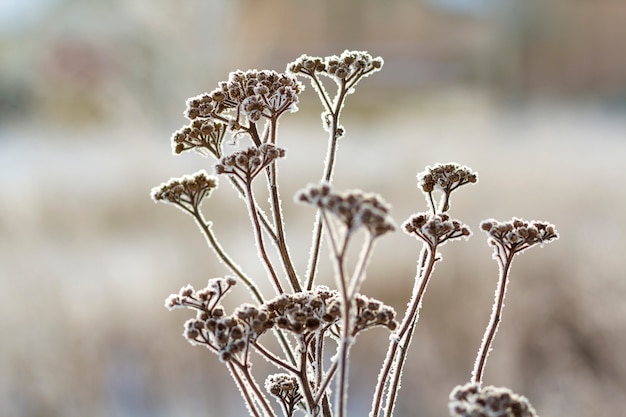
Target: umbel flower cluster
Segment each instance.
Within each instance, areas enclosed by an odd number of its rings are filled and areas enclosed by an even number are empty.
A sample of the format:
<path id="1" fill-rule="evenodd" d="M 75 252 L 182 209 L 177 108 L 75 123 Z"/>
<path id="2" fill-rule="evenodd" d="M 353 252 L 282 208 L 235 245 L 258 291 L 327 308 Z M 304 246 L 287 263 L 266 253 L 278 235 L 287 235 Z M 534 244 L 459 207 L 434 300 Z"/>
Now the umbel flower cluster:
<path id="1" fill-rule="evenodd" d="M 339 56 L 317 57 L 304 55 L 289 65 L 284 73 L 266 70 L 234 71 L 212 91 L 188 99 L 185 114 L 190 121 L 171 137 L 174 155 L 193 150 L 213 159 L 213 176 L 204 171 L 165 182 L 151 191 L 153 200 L 176 206 L 192 217 L 226 271 L 223 277 L 211 278 L 202 290 L 187 284 L 164 301 L 167 309 L 190 309 L 196 314 L 184 323 L 183 336 L 193 345 L 204 346 L 227 367 L 251 417 L 305 416 L 344 417 L 350 415 L 349 365 L 351 349 L 360 333 L 373 328 L 387 344 L 387 353 L 382 361 L 371 402 L 370 417 L 393 417 L 406 361 L 426 289 L 441 256 L 440 247 L 450 241 L 471 238 L 470 227 L 450 215 L 451 195 L 462 186 L 477 183 L 478 175 L 468 167 L 454 163 L 436 164 L 417 175 L 417 188 L 423 193 L 428 207 L 403 221 L 400 229 L 421 244 L 411 295 L 400 314 L 383 302 L 360 293 L 375 243 L 397 229 L 389 206 L 379 194 L 357 190 L 335 190 L 332 183 L 339 140 L 347 134 L 339 119 L 346 100 L 362 79 L 382 69 L 383 60 L 362 51 L 346 51 Z M 557 230 L 550 223 L 513 218 L 509 221 L 485 220 L 480 226 L 494 250 L 493 256 L 500 266 L 493 308 L 469 381 L 451 390 L 449 408 L 452 417 L 537 417 L 527 399 L 504 388 L 483 386 L 484 369 L 502 314 L 513 257 L 535 245 L 541 246 L 558 238 Z M 287 152 L 278 145 L 280 116 L 296 111 L 303 85 L 298 79 L 308 80 L 319 96 L 324 130 L 328 137 L 327 154 L 319 182 L 305 187 L 295 194 L 295 202 L 308 206 L 312 216 L 312 242 L 305 271 L 295 266 L 287 241 L 277 165 Z M 255 245 L 261 268 L 256 267 L 254 277 L 231 256 L 232 248 L 224 248 L 200 206 L 218 188 L 218 176 L 223 176 L 247 206 L 251 242 Z M 334 288 L 319 284 L 320 249 L 325 238 L 334 270 Z M 238 282 L 249 290 L 250 300 L 229 311 L 223 302 Z M 252 373 L 252 362 L 261 356 L 277 371 L 260 377 Z M 361 245 L 359 259 L 347 262 L 354 245 Z M 259 202 L 256 195 L 265 185 L 268 202 Z"/>
<path id="2" fill-rule="evenodd" d="M 475 383 L 468 383 L 462 386 L 457 386 L 450 395 L 450 401 L 449 406 L 450 412 L 453 417 L 537 417 L 536 412 L 525 397 L 514 393 L 510 389 L 490 386 L 483 387 Z"/>

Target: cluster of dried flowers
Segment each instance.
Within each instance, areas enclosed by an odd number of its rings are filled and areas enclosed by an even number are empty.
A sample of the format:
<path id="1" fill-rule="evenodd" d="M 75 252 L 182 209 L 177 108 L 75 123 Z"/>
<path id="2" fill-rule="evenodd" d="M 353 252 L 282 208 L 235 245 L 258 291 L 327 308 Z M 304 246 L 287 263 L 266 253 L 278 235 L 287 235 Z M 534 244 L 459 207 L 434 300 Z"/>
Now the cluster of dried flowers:
<path id="1" fill-rule="evenodd" d="M 506 388 L 487 386 L 484 387 L 475 383 L 468 383 L 462 386 L 457 386 L 450 395 L 449 409 L 452 417 L 537 417 L 536 412 L 525 397 L 514 393 L 510 390 Z"/>
<path id="2" fill-rule="evenodd" d="M 206 287 L 197 291 L 189 284 L 165 300 L 166 308 L 191 308 L 197 315 L 185 323 L 183 335 L 190 343 L 207 347 L 227 366 L 252 417 L 292 416 L 299 410 L 308 416 L 347 417 L 349 353 L 358 333 L 374 327 L 386 328 L 390 334 L 387 354 L 381 366 L 372 401 L 370 417 L 392 417 L 409 348 L 426 288 L 440 257 L 439 248 L 448 241 L 471 237 L 470 228 L 449 215 L 451 194 L 464 185 L 477 183 L 478 176 L 470 168 L 453 163 L 433 165 L 418 175 L 418 188 L 424 193 L 429 209 L 410 216 L 400 228 L 422 244 L 413 291 L 406 308 L 399 317 L 391 306 L 359 293 L 374 244 L 378 238 L 396 229 L 388 204 L 378 195 L 357 190 L 336 191 L 331 186 L 338 141 L 346 132 L 339 122 L 344 103 L 359 81 L 382 68 L 383 60 L 360 51 L 346 51 L 338 56 L 322 57 L 301 56 L 282 73 L 271 71 L 235 71 L 213 91 L 188 99 L 185 115 L 191 122 L 172 135 L 174 154 L 192 150 L 215 158 L 214 173 L 224 175 L 246 203 L 259 258 L 275 291 L 270 297 L 263 294 L 257 282 L 261 277 L 251 278 L 224 249 L 199 207 L 217 186 L 217 178 L 203 171 L 164 183 L 152 191 L 153 200 L 178 206 L 193 217 L 211 248 L 233 276 L 210 279 Z M 328 153 L 320 182 L 298 191 L 294 200 L 316 209 L 308 270 L 299 275 L 288 250 L 276 164 L 286 153 L 277 144 L 278 120 L 284 113 L 296 111 L 300 93 L 305 89 L 296 77 L 307 78 L 319 96 L 323 108 L 322 117 L 328 136 Z M 470 382 L 452 390 L 449 406 L 452 417 L 536 417 L 536 413 L 526 399 L 504 388 L 482 387 L 483 369 L 501 318 L 513 256 L 537 244 L 541 245 L 559 238 L 552 224 L 514 218 L 510 221 L 486 220 L 481 224 L 501 268 L 492 315 L 480 348 Z M 336 290 L 315 284 L 323 231 L 328 240 L 334 266 Z M 228 313 L 221 302 L 237 282 L 245 283 L 254 299 Z M 253 354 L 263 357 L 280 371 L 267 376 L 262 388 L 250 371 Z M 356 232 L 365 231 L 359 259 L 351 267 L 346 260 Z M 264 181 L 269 195 L 269 206 L 257 203 L 252 183 Z M 228 151 L 224 139 L 230 131 L 234 147 L 240 139 L 250 141 L 250 147 Z M 276 248 L 277 254 L 270 256 L 268 248 Z"/>

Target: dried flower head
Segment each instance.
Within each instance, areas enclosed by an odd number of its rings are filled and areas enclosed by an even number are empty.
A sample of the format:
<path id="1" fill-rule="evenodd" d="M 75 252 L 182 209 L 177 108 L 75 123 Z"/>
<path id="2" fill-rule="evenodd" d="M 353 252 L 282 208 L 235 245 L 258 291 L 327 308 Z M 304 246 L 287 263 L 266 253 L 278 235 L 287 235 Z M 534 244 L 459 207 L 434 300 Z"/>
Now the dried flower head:
<path id="1" fill-rule="evenodd" d="M 528 222 L 518 218 L 514 218 L 510 221 L 500 222 L 492 219 L 486 220 L 481 223 L 481 229 L 487 233 L 489 237 L 489 244 L 496 247 L 496 251 L 495 255 L 497 258 L 502 250 L 505 257 L 521 252 L 537 244 L 542 244 L 558 239 L 558 233 L 553 225 L 545 222 L 533 221 Z"/>
<path id="2" fill-rule="evenodd" d="M 312 185 L 296 194 L 296 201 L 312 205 L 333 214 L 347 229 L 349 234 L 363 225 L 373 237 L 377 237 L 396 228 L 389 214 L 389 207 L 379 195 L 364 193 L 359 190 L 352 190 L 344 192 L 333 192 L 327 182 L 319 185 Z"/>
<path id="3" fill-rule="evenodd" d="M 280 373 L 280 374 L 269 375 L 266 379 L 265 386 L 266 391 L 276 398 L 281 404 L 285 412 L 285 416 L 291 416 L 297 405 L 302 398 L 299 387 L 297 378 L 292 375 Z"/>
<path id="4" fill-rule="evenodd" d="M 376 326 L 382 326 L 387 327 L 390 331 L 394 331 L 397 327 L 398 323 L 395 319 L 396 311 L 391 307 L 383 304 L 379 301 L 360 294 L 356 296 L 355 300 L 357 308 L 356 317 L 356 321 L 354 324 L 353 336 L 359 332 Z"/>
<path id="5" fill-rule="evenodd" d="M 451 417 L 538 417 L 536 412 L 526 397 L 516 394 L 507 388 L 494 387 L 492 386 L 482 387 L 478 384 L 474 383 L 468 383 L 462 386 L 456 386 L 450 395 L 449 408 Z"/>
<path id="6" fill-rule="evenodd" d="M 205 312 L 213 311 L 218 306 L 220 301 L 224 296 L 236 283 L 235 277 L 226 277 L 224 278 L 215 278 L 209 279 L 206 287 L 197 291 L 190 285 L 182 287 L 179 293 L 170 295 L 165 302 L 165 306 L 170 310 L 183 307 L 190 308 Z"/>
<path id="7" fill-rule="evenodd" d="M 187 210 L 191 210 L 198 207 L 203 199 L 211 194 L 209 193 L 217 187 L 217 178 L 209 175 L 203 169 L 193 174 L 179 178 L 173 178 L 157 187 L 153 188 L 151 193 L 152 199 L 156 202 L 162 202 L 175 204 Z"/>
<path id="8" fill-rule="evenodd" d="M 208 152 L 217 158 L 221 157 L 222 152 L 221 147 L 227 128 L 225 124 L 209 119 L 195 119 L 189 125 L 185 126 L 177 131 L 172 135 L 172 141 L 173 153 L 178 154 L 193 149 L 204 155 Z"/>
<path id="9" fill-rule="evenodd" d="M 325 326 L 336 323 L 340 318 L 340 310 L 331 306 L 333 300 L 337 299 L 337 293 L 324 286 L 318 286 L 314 290 L 292 294 L 283 294 L 267 302 L 265 306 L 270 313 L 275 322 L 277 327 L 287 330 L 297 335 L 304 337 L 321 329 Z"/>
<path id="10" fill-rule="evenodd" d="M 457 220 L 451 219 L 448 214 L 417 213 L 412 216 L 403 223 L 402 227 L 405 232 L 416 236 L 423 240 L 432 247 L 442 244 L 451 239 L 462 237 L 468 239 L 472 233 L 468 227 Z"/>
<path id="11" fill-rule="evenodd" d="M 285 156 L 285 150 L 268 143 L 256 147 L 250 147 L 244 150 L 238 151 L 230 155 L 222 157 L 219 162 L 215 165 L 215 172 L 218 174 L 231 174 L 245 182 L 252 179 L 272 162 L 277 158 L 281 158 Z"/>
<path id="12" fill-rule="evenodd" d="M 172 294 L 166 300 L 165 304 L 168 309 L 172 309 L 185 307 L 195 310 L 197 314 L 196 318 L 190 319 L 185 323 L 183 335 L 191 344 L 202 344 L 217 354 L 222 362 L 233 360 L 241 353 L 248 354 L 249 343 L 252 343 L 267 330 L 273 327 L 274 323 L 267 311 L 261 308 L 246 304 L 241 306 L 231 315 L 226 315 L 224 309 L 220 304 L 221 298 L 237 283 L 233 277 L 210 279 L 206 287 L 196 291 L 190 284 L 180 289 L 179 294 Z"/>
<path id="13" fill-rule="evenodd" d="M 333 139 L 337 140 L 344 135 L 345 129 L 337 123 L 340 110 L 343 106 L 346 96 L 353 93 L 356 85 L 361 79 L 381 69 L 383 65 L 382 57 L 373 58 L 369 53 L 362 51 L 350 51 L 346 50 L 339 56 L 330 56 L 325 58 L 303 55 L 287 66 L 287 73 L 304 76 L 310 78 L 313 87 L 317 93 L 325 109 L 321 116 L 324 129 L 333 134 Z M 319 75 L 323 75 L 331 79 L 336 85 L 336 93 L 334 99 L 329 95 Z"/>
<path id="14" fill-rule="evenodd" d="M 432 198 L 432 192 L 436 190 L 443 193 L 443 200 L 440 211 L 444 212 L 449 210 L 449 197 L 452 192 L 461 186 L 470 183 L 476 183 L 478 179 L 477 174 L 472 172 L 470 168 L 453 163 L 437 164 L 431 167 L 427 167 L 426 170 L 418 175 L 418 186 L 425 194 L 434 211 L 437 211 Z"/>
<path id="15" fill-rule="evenodd" d="M 231 127 L 236 128 L 241 127 L 241 115 L 245 116 L 250 123 L 254 123 L 263 118 L 276 118 L 285 112 L 297 110 L 298 96 L 304 87 L 291 75 L 269 70 L 259 71 L 255 70 L 239 71 L 230 72 L 228 81 L 219 83 L 218 88 L 209 93 L 202 94 L 187 100 L 187 109 L 184 116 L 192 120 L 199 118 L 217 119 L 225 122 L 234 121 Z"/>
<path id="16" fill-rule="evenodd" d="M 303 55 L 293 62 L 288 65 L 287 71 L 294 74 L 302 74 L 308 76 L 312 76 L 316 73 L 323 74 L 336 79 L 339 83 L 344 80 L 349 81 L 368 75 L 373 72 L 380 70 L 383 65 L 383 59 L 380 57 L 373 58 L 369 53 L 362 51 L 350 51 L 346 50 L 339 56 L 331 56 L 324 58 Z"/>
<path id="17" fill-rule="evenodd" d="M 308 335 L 327 329 L 330 325 L 338 325 L 342 317 L 341 297 L 337 291 L 331 290 L 324 286 L 318 286 L 314 290 L 291 294 L 283 294 L 266 303 L 265 307 L 270 314 L 277 327 L 287 330 L 306 340 Z M 355 335 L 361 331 L 377 326 L 384 326 L 393 331 L 397 326 L 395 319 L 395 310 L 379 301 L 357 293 L 355 300 L 357 308 L 356 317 L 352 334 Z"/>

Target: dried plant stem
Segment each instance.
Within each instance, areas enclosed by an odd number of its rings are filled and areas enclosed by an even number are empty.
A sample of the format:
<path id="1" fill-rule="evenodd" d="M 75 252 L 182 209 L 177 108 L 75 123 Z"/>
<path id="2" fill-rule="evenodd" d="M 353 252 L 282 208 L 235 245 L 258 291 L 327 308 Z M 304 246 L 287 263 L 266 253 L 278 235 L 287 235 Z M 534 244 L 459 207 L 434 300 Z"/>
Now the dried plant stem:
<path id="1" fill-rule="evenodd" d="M 332 364 L 325 377 L 323 371 L 324 343 L 324 334 L 326 330 L 325 329 L 316 334 L 315 339 L 312 343 L 315 343 L 315 353 L 313 362 L 316 375 L 315 386 L 317 390 L 314 401 L 314 405 L 318 408 L 321 399 L 322 414 L 326 417 L 330 417 L 332 414 L 330 407 L 326 390 L 336 371 L 337 367 L 337 361 Z"/>
<path id="2" fill-rule="evenodd" d="M 246 184 L 245 194 L 247 198 L 251 218 L 255 227 L 255 234 L 259 251 L 265 262 L 267 269 L 271 274 L 277 290 L 282 294 L 282 288 L 265 250 L 263 239 L 259 223 L 259 211 L 255 203 L 254 196 L 252 192 L 251 182 L 249 180 Z M 296 363 L 295 357 L 292 349 L 282 330 L 276 330 L 275 332 L 283 350 L 292 364 Z M 211 242 L 215 242 L 214 249 L 220 246 L 219 245 L 213 236 Z M 209 233 L 212 236 L 208 227 L 205 233 Z M 260 295 L 257 288 L 253 287 L 256 291 Z M 246 276 L 247 280 L 246 283 L 251 282 Z M 262 297 L 259 302 L 264 303 Z M 209 239 L 208 234 L 206 239 Z"/>
<path id="3" fill-rule="evenodd" d="M 257 300 L 258 302 L 263 303 L 265 300 L 257 286 L 252 281 L 241 269 L 227 254 L 218 242 L 211 228 L 211 223 L 206 221 L 197 207 L 194 206 L 193 211 L 188 211 L 194 218 L 198 226 L 203 233 L 209 245 L 217 255 L 226 265 L 248 288 Z"/>
<path id="4" fill-rule="evenodd" d="M 331 183 L 335 162 L 337 149 L 339 121 L 340 112 L 346 92 L 344 83 L 334 101 L 334 108 L 330 104 L 328 97 L 324 89 L 319 80 L 316 76 L 312 76 L 315 87 L 321 98 L 326 111 L 330 113 L 331 121 L 330 120 L 328 147 L 325 163 L 323 178 L 325 182 Z M 323 230 L 323 226 L 319 212 L 317 213 L 315 218 L 313 243 L 310 252 L 310 257 L 308 267 L 306 289 L 309 290 L 313 287 L 319 259 L 319 255 Z"/>
<path id="5" fill-rule="evenodd" d="M 370 416 L 376 417 L 382 413 L 382 402 L 385 392 L 387 392 L 387 417 L 391 417 L 396 395 L 399 388 L 402 371 L 414 327 L 418 319 L 422 299 L 433 271 L 436 258 L 436 246 L 431 246 L 425 243 L 418 262 L 418 270 L 412 297 L 408 305 L 407 310 L 400 326 L 391 337 L 387 353 L 378 378 Z M 390 376 L 394 377 L 391 381 Z"/>
<path id="6" fill-rule="evenodd" d="M 338 363 L 336 360 L 331 366 L 327 372 L 325 377 L 324 377 L 323 381 L 319 386 L 317 394 L 315 398 L 316 405 L 321 399 L 325 397 L 325 393 L 326 389 L 335 375 L 338 368 Z"/>
<path id="7" fill-rule="evenodd" d="M 203 217 L 196 205 L 192 211 L 186 210 L 193 216 L 197 224 L 203 233 L 209 245 L 217 255 L 241 281 L 243 281 L 259 303 L 264 303 L 265 300 L 257 286 L 251 280 L 227 254 L 218 242 L 214 235 L 209 224 Z M 275 332 L 283 350 L 293 365 L 295 362 L 295 358 L 292 349 L 283 332 L 277 329 Z"/>
<path id="8" fill-rule="evenodd" d="M 321 331 L 316 334 L 315 341 L 315 360 L 313 363 L 315 368 L 316 378 L 315 382 L 318 390 L 321 385 L 323 372 L 323 355 L 324 337 L 324 333 L 325 332 Z"/>
<path id="9" fill-rule="evenodd" d="M 282 262 L 294 292 L 300 292 L 302 289 L 293 265 L 291 257 L 289 254 L 284 231 L 284 222 L 282 216 L 281 200 L 279 194 L 277 178 L 276 164 L 274 160 L 266 171 L 268 176 L 268 184 L 270 192 L 270 200 L 272 208 L 276 233 L 275 241 L 279 251 Z M 278 123 L 276 117 L 271 119 L 269 124 L 270 130 L 270 142 L 273 144 L 276 140 L 276 131 Z"/>
<path id="10" fill-rule="evenodd" d="M 258 216 L 263 227 L 266 232 L 273 241 L 277 241 L 276 233 L 273 229 L 273 227 L 268 220 L 266 215 L 261 208 L 257 207 Z M 241 197 L 245 199 L 245 191 L 237 181 L 233 177 L 229 176 L 229 179 L 232 185 L 235 189 L 240 195 Z"/>
<path id="11" fill-rule="evenodd" d="M 373 69 L 363 72 L 355 72 L 351 78 L 341 80 L 338 86 L 337 92 L 332 104 L 321 82 L 314 72 L 308 74 L 313 81 L 313 85 L 319 96 L 325 111 L 330 116 L 330 122 L 328 130 L 329 134 L 328 148 L 325 163 L 323 181 L 331 183 L 334 169 L 337 150 L 337 143 L 341 135 L 339 131 L 339 119 L 346 97 L 351 90 L 358 82 L 362 78 L 375 70 Z M 313 229 L 314 234 L 307 271 L 307 276 L 306 289 L 310 290 L 313 286 L 318 263 L 323 227 L 319 213 L 316 216 Z"/>
<path id="12" fill-rule="evenodd" d="M 261 417 L 260 411 L 258 410 L 257 406 L 251 397 L 247 384 L 242 380 L 237 369 L 235 367 L 234 363 L 228 363 L 227 365 L 232 377 L 235 381 L 244 400 L 244 402 L 248 407 L 254 417 Z"/>
<path id="13" fill-rule="evenodd" d="M 350 286 L 348 295 L 349 299 L 354 299 L 356 296 L 364 279 L 365 275 L 365 268 L 371 256 L 373 246 L 375 238 L 370 234 L 368 234 L 366 243 L 363 247 L 360 254 L 355 271 L 350 281 Z"/>
<path id="14" fill-rule="evenodd" d="M 310 253 L 310 257 L 308 267 L 306 290 L 309 291 L 312 289 L 316 274 L 319 256 L 323 228 L 319 211 L 316 215 L 314 223 L 314 236 L 312 246 Z"/>
<path id="15" fill-rule="evenodd" d="M 348 358 L 350 349 L 353 343 L 353 339 L 351 333 L 352 322 L 351 317 L 353 310 L 353 301 L 346 298 L 343 301 L 343 325 L 339 352 L 340 358 L 339 362 L 340 364 L 338 385 L 338 417 L 345 417 L 347 414 L 347 393 L 348 383 L 349 363 Z"/>
<path id="16" fill-rule="evenodd" d="M 472 373 L 472 382 L 481 384 L 483 377 L 485 364 L 490 351 L 492 343 L 498 328 L 501 319 L 505 296 L 508 282 L 508 278 L 514 253 L 510 252 L 503 257 L 500 252 L 497 258 L 500 268 L 500 273 L 497 288 L 496 288 L 493 308 L 489 322 L 482 340 L 481 346 L 478 352 L 474 369 Z"/>
<path id="17" fill-rule="evenodd" d="M 350 348 L 352 344 L 351 329 L 351 317 L 353 300 L 349 299 L 347 276 L 345 269 L 345 256 L 349 241 L 351 236 L 349 231 L 345 231 L 340 248 L 336 233 L 333 229 L 332 224 L 328 218 L 325 211 L 321 209 L 321 216 L 327 229 L 332 251 L 336 273 L 337 285 L 342 298 L 342 330 L 339 345 L 339 351 L 336 360 L 339 370 L 339 374 L 336 385 L 337 387 L 337 407 L 338 417 L 344 417 L 347 413 L 347 392 L 349 363 L 348 358 Z"/>
<path id="18" fill-rule="evenodd" d="M 258 342 L 254 342 L 253 345 L 257 351 L 259 353 L 263 356 L 268 360 L 276 365 L 281 368 L 294 374 L 297 374 L 299 371 L 294 367 L 285 362 L 269 351 L 262 345 Z"/>
<path id="19" fill-rule="evenodd" d="M 393 414 L 396 402 L 396 398 L 399 392 L 402 374 L 402 369 L 405 363 L 410 344 L 418 317 L 415 316 L 403 338 L 400 347 L 400 351 L 395 362 L 393 377 L 393 381 L 389 385 L 394 388 L 388 393 L 386 411 L 386 416 L 393 416 Z"/>
<path id="20" fill-rule="evenodd" d="M 303 392 L 310 412 L 313 413 L 317 407 L 311 390 L 311 386 L 310 382 L 308 378 L 307 365 L 308 364 L 307 357 L 307 351 L 306 344 L 303 342 L 300 347 L 300 370 L 296 374 L 298 378 L 300 383 L 300 387 Z"/>
<path id="21" fill-rule="evenodd" d="M 263 261 L 275 287 L 276 291 L 280 294 L 284 293 L 282 286 L 265 248 L 263 237 L 261 229 L 256 205 L 252 188 L 251 179 L 246 182 L 246 193 L 250 216 L 252 220 L 255 233 L 254 233 L 256 240 L 259 254 Z"/>
<path id="22" fill-rule="evenodd" d="M 237 370 L 241 372 L 245 378 L 247 383 L 247 386 L 252 389 L 253 392 L 257 401 L 261 406 L 265 412 L 267 416 L 276 417 L 276 416 L 273 410 L 270 406 L 251 373 L 249 366 L 237 364 Z"/>
<path id="23" fill-rule="evenodd" d="M 293 292 L 301 292 L 302 290 L 289 253 L 288 250 L 285 237 L 281 205 L 276 178 L 276 166 L 274 162 L 269 168 L 269 177 L 271 202 L 274 218 L 274 222 L 276 226 L 276 237 L 275 241 L 279 251 L 281 259 L 292 288 Z"/>

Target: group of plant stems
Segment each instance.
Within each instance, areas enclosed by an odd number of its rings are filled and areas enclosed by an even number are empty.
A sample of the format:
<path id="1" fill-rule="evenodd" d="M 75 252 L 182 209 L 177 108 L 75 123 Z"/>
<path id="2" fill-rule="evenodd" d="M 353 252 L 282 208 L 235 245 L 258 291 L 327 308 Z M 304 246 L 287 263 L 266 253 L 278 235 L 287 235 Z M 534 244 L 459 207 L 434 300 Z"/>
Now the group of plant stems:
<path id="1" fill-rule="evenodd" d="M 270 239 L 278 251 L 280 260 L 292 292 L 308 291 L 313 289 L 318 267 L 322 238 L 325 229 L 330 243 L 338 288 L 342 301 L 342 316 L 340 340 L 337 354 L 326 372 L 322 370 L 324 339 L 323 334 L 301 343 L 296 349 L 281 330 L 274 330 L 287 360 L 282 360 L 256 341 L 253 346 L 271 362 L 297 376 L 308 414 L 330 417 L 334 414 L 329 404 L 328 388 L 332 379 L 336 378 L 335 411 L 338 417 L 347 417 L 348 358 L 353 339 L 351 332 L 355 311 L 355 300 L 373 244 L 373 238 L 366 239 L 360 256 L 351 274 L 347 271 L 346 256 L 351 234 L 336 228 L 323 210 L 318 210 L 314 222 L 312 244 L 304 284 L 297 275 L 286 242 L 275 159 L 264 169 L 270 198 L 271 221 L 256 202 L 251 177 L 240 180 L 229 178 L 233 186 L 246 201 L 253 226 L 257 249 L 277 294 L 285 294 L 285 289 L 267 251 L 266 238 Z M 437 261 L 438 242 L 424 242 L 417 264 L 417 273 L 411 298 L 400 325 L 393 333 L 376 385 L 370 413 L 371 417 L 392 416 L 409 347 L 418 318 L 423 296 Z M 342 80 L 338 84 L 334 98 L 330 97 L 320 78 L 313 72 L 309 76 L 324 108 L 329 138 L 322 181 L 330 184 L 333 177 L 338 141 L 344 133 L 339 121 L 344 102 L 349 92 L 364 74 Z M 226 252 L 219 243 L 209 222 L 204 217 L 198 205 L 178 205 L 193 217 L 210 246 L 222 262 L 246 285 L 257 302 L 261 304 L 266 301 L 258 286 Z M 259 417 L 263 415 L 276 416 L 252 375 L 246 353 L 244 362 L 231 361 L 227 365 L 252 414 Z M 503 257 L 495 307 L 480 350 L 472 376 L 472 382 L 481 383 L 485 362 L 500 320 L 507 279 L 512 256 Z M 257 147 L 264 143 L 276 143 L 278 115 L 267 121 L 263 135 L 258 133 L 256 125 L 251 122 L 246 132 Z M 443 211 L 447 211 L 449 194 L 445 193 L 441 205 Z M 430 201 L 434 214 L 438 211 L 431 193 Z M 283 411 L 290 417 L 294 407 Z M 314 381 L 310 381 L 311 367 L 315 376 Z"/>

